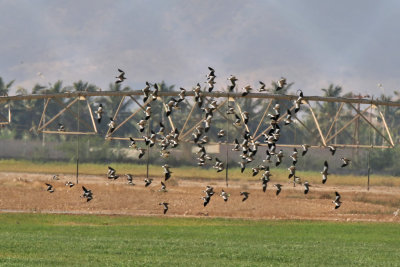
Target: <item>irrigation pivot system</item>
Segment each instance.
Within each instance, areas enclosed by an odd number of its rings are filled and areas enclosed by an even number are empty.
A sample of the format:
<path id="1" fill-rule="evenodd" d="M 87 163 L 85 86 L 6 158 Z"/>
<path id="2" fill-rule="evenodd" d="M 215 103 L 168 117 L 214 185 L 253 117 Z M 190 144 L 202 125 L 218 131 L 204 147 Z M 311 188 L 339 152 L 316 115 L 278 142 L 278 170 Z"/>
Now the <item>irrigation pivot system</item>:
<path id="1" fill-rule="evenodd" d="M 338 148 L 394 148 L 395 144 L 391 130 L 384 115 L 383 108 L 387 106 L 400 107 L 400 102 L 375 100 L 370 98 L 354 98 L 307 96 L 301 97 L 301 113 L 293 113 L 298 95 L 287 95 L 263 93 L 251 93 L 245 94 L 234 92 L 201 92 L 204 106 L 209 106 L 212 100 L 216 104 L 213 110 L 216 117 L 225 122 L 224 126 L 226 135 L 223 141 L 209 140 L 206 145 L 219 145 L 224 143 L 227 147 L 233 145 L 233 140 L 240 137 L 234 136 L 234 128 L 248 132 L 254 142 L 259 141 L 259 146 L 268 146 L 260 139 L 270 131 L 273 126 L 266 122 L 276 102 L 283 103 L 287 109 L 283 110 L 276 122 L 283 122 L 290 115 L 296 131 L 302 131 L 305 135 L 312 136 L 313 143 L 309 143 L 310 147 L 323 147 L 334 146 Z M 46 134 L 91 135 L 100 135 L 96 125 L 93 109 L 96 105 L 98 97 L 121 97 L 119 104 L 113 112 L 112 117 L 116 124 L 112 131 L 108 130 L 104 137 L 108 140 L 130 140 L 130 136 L 119 136 L 119 130 L 131 120 L 139 120 L 148 103 L 153 102 L 150 98 L 145 101 L 142 100 L 143 93 L 142 89 L 133 91 L 117 91 L 73 92 L 49 94 L 5 96 L 0 97 L 0 106 L 5 106 L 8 102 L 37 99 L 43 99 L 43 110 L 41 118 L 37 125 L 37 131 Z M 205 119 L 200 116 L 195 116 L 199 109 L 197 103 L 191 101 L 195 96 L 195 92 L 187 91 L 185 104 L 189 107 L 185 121 L 174 121 L 174 115 L 167 116 L 166 120 L 169 128 L 179 130 L 179 142 L 193 143 L 191 135 L 196 128 L 204 123 Z M 64 113 L 69 113 L 76 120 L 77 130 L 59 131 L 50 129 L 52 124 Z M 249 114 L 250 122 L 244 124 L 246 112 L 241 104 L 242 99 L 261 99 L 256 120 Z M 382 142 L 377 144 L 372 142 L 370 137 L 368 143 L 358 138 L 360 121 L 364 123 L 373 134 L 381 137 Z M 162 108 L 162 112 L 167 112 L 168 108 L 165 99 L 179 97 L 179 91 L 159 91 L 155 99 Z M 316 104 L 335 103 L 336 111 L 328 116 L 318 117 L 315 112 Z M 0 124 L 12 126 L 12 115 L 13 111 L 11 105 L 7 105 L 6 114 L 0 114 Z M 75 105 L 83 105 L 82 108 L 87 109 L 90 117 L 89 123 L 81 118 L 82 114 L 71 109 Z M 120 119 L 120 112 L 122 105 L 130 101 L 133 108 L 129 116 Z M 295 143 L 297 139 L 293 138 L 288 142 L 276 144 L 277 147 L 301 147 L 302 143 Z M 46 112 L 50 102 L 57 104 L 60 108 L 57 114 L 50 116 Z M 235 123 L 235 119 L 227 114 L 228 108 L 233 108 L 239 116 L 241 123 Z M 312 123 L 306 123 L 303 117 L 304 111 L 312 117 Z M 337 139 L 342 135 L 346 135 L 347 142 L 338 144 Z M 141 132 L 138 137 L 132 136 L 137 141 L 145 141 Z M 228 156 L 231 149 L 226 148 L 226 165 Z M 354 129 L 354 134 L 349 134 L 349 128 Z M 228 166 L 226 166 L 226 179 L 228 179 Z M 68 104 L 63 103 L 65 98 L 69 98 Z M 86 130 L 81 130 L 82 125 Z M 343 107 L 347 107 L 345 113 Z M 339 127 L 337 121 L 341 121 Z"/>

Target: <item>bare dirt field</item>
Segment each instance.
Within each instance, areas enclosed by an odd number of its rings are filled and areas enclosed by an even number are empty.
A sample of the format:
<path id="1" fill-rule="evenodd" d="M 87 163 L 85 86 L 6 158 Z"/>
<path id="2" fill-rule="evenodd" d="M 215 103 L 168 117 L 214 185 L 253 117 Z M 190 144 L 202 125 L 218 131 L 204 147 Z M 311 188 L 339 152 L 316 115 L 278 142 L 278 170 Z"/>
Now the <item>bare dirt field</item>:
<path id="1" fill-rule="evenodd" d="M 166 216 L 211 217 L 227 217 L 261 219 L 295 219 L 318 220 L 400 222 L 400 215 L 395 217 L 394 212 L 400 208 L 400 188 L 392 187 L 374 187 L 369 191 L 364 188 L 353 186 L 334 186 L 318 184 L 313 184 L 308 194 L 304 195 L 302 185 L 284 184 L 280 195 L 276 197 L 273 182 L 269 182 L 266 194 L 262 190 L 261 182 L 251 181 L 229 181 L 229 188 L 225 186 L 225 181 L 219 181 L 203 179 L 182 179 L 172 178 L 166 182 L 168 192 L 160 192 L 160 178 L 154 179 L 152 184 L 148 187 L 144 186 L 143 177 L 134 177 L 134 186 L 127 184 L 126 178 L 122 177 L 115 181 L 109 180 L 105 177 L 80 175 L 79 184 L 71 188 L 64 185 L 68 181 L 75 182 L 75 175 L 60 175 L 60 181 L 52 180 L 52 176 L 47 174 L 12 173 L 1 172 L 0 177 L 0 212 L 24 212 L 131 215 L 144 216 L 163 215 L 163 208 L 158 204 L 164 201 L 169 203 L 169 210 Z M 201 198 L 206 185 L 210 185 L 214 187 L 215 194 L 207 207 L 203 207 L 203 202 Z M 87 202 L 82 196 L 82 185 L 93 191 L 93 201 Z M 332 201 L 335 197 L 335 190 L 342 195 L 342 206 L 335 211 Z M 226 203 L 219 195 L 222 188 L 231 195 Z M 243 202 L 239 191 L 250 191 L 249 199 Z M 47 192 L 45 183 L 51 183 L 55 189 L 54 193 Z"/>

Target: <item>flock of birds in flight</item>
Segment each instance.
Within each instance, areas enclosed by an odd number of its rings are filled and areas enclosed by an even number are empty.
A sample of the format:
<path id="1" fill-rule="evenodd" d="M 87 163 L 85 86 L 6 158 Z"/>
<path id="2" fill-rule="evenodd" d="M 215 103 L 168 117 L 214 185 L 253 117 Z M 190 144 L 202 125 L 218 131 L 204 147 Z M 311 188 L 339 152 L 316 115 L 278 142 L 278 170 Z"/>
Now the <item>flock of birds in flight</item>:
<path id="1" fill-rule="evenodd" d="M 193 141 L 198 147 L 197 156 L 198 166 L 204 166 L 207 161 L 213 161 L 212 156 L 207 153 L 205 145 L 209 142 L 208 132 L 212 124 L 213 112 L 218 108 L 217 101 L 211 100 L 208 106 L 204 104 L 201 85 L 199 83 L 193 88 L 195 101 L 204 114 L 203 124 L 196 127 L 192 134 Z M 268 146 L 263 163 L 272 163 L 272 157 L 275 156 L 275 168 L 281 164 L 284 154 L 282 150 L 276 151 L 276 145 L 279 140 L 281 132 L 280 122 L 283 121 L 283 126 L 291 125 L 292 121 L 291 109 L 287 109 L 286 116 L 281 116 L 279 103 L 273 107 L 273 114 L 268 114 L 270 129 L 268 133 L 263 133 L 264 141 Z M 157 142 L 161 148 L 160 152 L 162 159 L 170 156 L 170 149 L 176 148 L 179 144 L 180 131 L 176 128 L 167 133 L 164 126 L 160 121 L 158 132 L 150 130 L 150 134 L 143 136 L 146 147 L 153 147 Z M 242 174 L 245 170 L 247 164 L 254 161 L 260 142 L 255 140 L 246 129 L 241 140 L 235 137 L 232 150 L 241 152 L 239 164 Z M 158 98 L 159 84 L 147 82 L 143 90 L 144 118 L 137 122 L 139 132 L 143 133 L 151 116 L 151 103 Z M 290 157 L 293 164 L 288 168 L 289 174 L 287 179 L 293 179 L 293 185 L 302 184 L 304 188 L 304 194 L 308 194 L 311 186 L 307 180 L 303 184 L 300 177 L 296 176 L 296 164 L 298 160 L 298 152 L 295 147 Z M 269 166 L 261 164 L 252 168 L 252 177 L 263 171 L 261 177 L 262 189 L 265 193 L 272 174 Z M 238 114 L 233 106 L 228 106 L 226 114 L 234 117 L 234 125 L 239 126 L 243 124 L 247 125 L 249 118 L 249 112 L 243 111 Z M 171 98 L 165 106 L 166 117 L 170 117 L 174 109 L 178 109 L 180 104 L 185 98 L 186 89 L 180 87 L 179 99 Z M 208 67 L 209 71 L 206 82 L 208 92 L 213 92 L 216 76 L 214 68 Z M 213 187 L 207 185 L 202 198 L 204 208 L 208 205 L 215 193 Z M 161 192 L 167 192 L 166 181 L 171 178 L 171 172 L 168 164 L 162 165 L 165 182 L 161 181 Z M 129 148 L 139 151 L 138 158 L 141 159 L 145 154 L 147 149 L 139 147 L 131 136 Z M 298 98 L 294 102 L 294 114 L 300 110 L 303 98 L 303 92 L 299 90 Z M 323 185 L 327 182 L 329 165 L 326 159 L 321 173 Z M 222 172 L 225 168 L 225 163 L 216 157 L 213 167 L 218 172 Z M 233 74 L 226 80 L 230 80 L 227 91 L 232 92 L 236 87 L 237 78 Z M 93 199 L 93 192 L 82 185 L 83 192 L 82 196 L 88 202 Z M 108 166 L 107 179 L 117 180 L 119 176 L 114 168 Z M 275 83 L 275 90 L 279 91 L 287 85 L 286 79 L 282 77 Z M 98 123 L 101 123 L 104 111 L 101 102 L 95 112 Z M 116 83 L 121 83 L 126 79 L 124 70 L 118 69 L 119 74 L 116 78 Z M 335 191 L 334 209 L 338 209 L 341 205 L 340 194 Z M 114 131 L 117 125 L 112 117 L 108 124 L 110 134 Z M 243 89 L 242 96 L 249 94 L 253 89 L 250 85 L 246 85 Z M 219 129 L 217 139 L 225 138 L 227 129 Z M 301 156 L 305 156 L 311 146 L 303 143 Z M 224 201 L 228 201 L 230 194 L 222 189 L 220 195 Z M 276 189 L 276 197 L 280 194 L 283 185 L 278 183 L 273 185 Z M 351 160 L 346 158 L 341 158 L 342 168 L 348 166 Z M 169 203 L 160 201 L 159 205 L 163 206 L 164 215 L 168 210 Z M 131 174 L 125 174 L 128 184 L 134 186 L 133 179 Z M 259 81 L 259 92 L 267 91 L 265 83 Z M 243 196 L 242 201 L 246 201 L 251 193 L 244 191 L 239 194 Z M 148 187 L 152 182 L 153 178 L 145 178 L 143 186 Z M 50 184 L 46 183 L 48 193 L 54 193 L 54 187 Z M 333 157 L 336 151 L 335 146 L 327 146 Z M 58 131 L 65 131 L 64 125 L 60 122 Z M 73 187 L 75 183 L 67 182 L 66 186 Z M 52 177 L 57 180 L 59 176 Z"/>

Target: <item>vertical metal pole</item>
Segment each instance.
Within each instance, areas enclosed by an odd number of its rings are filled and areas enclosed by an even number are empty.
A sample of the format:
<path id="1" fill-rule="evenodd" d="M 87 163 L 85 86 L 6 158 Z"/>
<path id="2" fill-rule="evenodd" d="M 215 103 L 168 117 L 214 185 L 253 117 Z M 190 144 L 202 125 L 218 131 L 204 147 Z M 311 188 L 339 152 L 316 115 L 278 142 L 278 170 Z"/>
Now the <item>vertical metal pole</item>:
<path id="1" fill-rule="evenodd" d="M 146 161 L 147 159 L 146 166 L 146 177 L 148 180 L 149 176 L 149 161 L 150 147 L 148 143 L 147 148 L 147 154 Z M 149 118 L 148 123 L 147 135 L 149 136 L 150 134 L 150 128 L 151 118 Z"/>
<path id="2" fill-rule="evenodd" d="M 226 120 L 226 144 L 225 142 L 226 150 L 226 162 L 225 175 L 226 185 L 228 188 L 228 170 L 229 166 L 228 166 L 229 148 L 229 120 Z M 229 93 L 228 93 L 227 110 L 229 109 Z"/>
<path id="3" fill-rule="evenodd" d="M 80 135 L 78 133 L 77 137 L 76 150 L 76 184 L 80 183 L 79 182 L 79 137 Z M 78 113 L 77 126 L 77 131 L 79 132 L 80 130 L 80 122 L 79 118 L 80 114 L 80 101 L 78 98 L 78 110 L 77 115 Z M 78 97 L 79 99 L 79 96 Z"/>
<path id="4" fill-rule="evenodd" d="M 368 192 L 370 188 L 370 157 L 370 153 L 372 148 L 372 144 L 371 140 L 372 136 L 371 131 L 371 127 L 369 127 L 370 131 L 369 132 L 369 142 L 371 147 L 368 150 L 368 168 L 367 187 Z M 372 110 L 372 104 L 373 96 L 371 99 L 371 108 L 369 114 L 369 120 L 372 124 L 371 118 Z"/>

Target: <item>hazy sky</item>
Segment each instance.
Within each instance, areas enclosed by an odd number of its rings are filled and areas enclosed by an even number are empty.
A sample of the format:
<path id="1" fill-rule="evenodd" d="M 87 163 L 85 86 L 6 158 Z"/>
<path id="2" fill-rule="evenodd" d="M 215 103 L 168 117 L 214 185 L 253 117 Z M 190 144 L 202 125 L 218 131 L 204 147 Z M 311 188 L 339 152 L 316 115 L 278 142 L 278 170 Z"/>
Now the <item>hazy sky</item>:
<path id="1" fill-rule="evenodd" d="M 125 83 L 135 89 L 142 89 L 146 80 L 153 82 L 164 80 L 168 84 L 190 88 L 198 82 L 204 82 L 208 66 L 215 67 L 217 76 L 217 87 L 225 87 L 227 77 L 234 73 L 240 81 L 239 85 L 255 84 L 260 80 L 268 83 L 283 76 L 295 84 L 293 89 L 302 89 L 307 95 L 321 95 L 320 89 L 332 83 L 342 86 L 345 92 L 368 93 L 378 96 L 383 91 L 376 86 L 382 83 L 386 94 L 400 89 L 400 33 L 400 1 L 344 1 L 298 1 L 294 0 L 226 1 L 186 1 L 148 0 L 126 1 L 102 0 L 92 1 L 0 0 L 0 56 L 0 75 L 5 81 L 16 80 L 13 90 L 20 86 L 30 89 L 37 83 L 46 85 L 62 79 L 67 86 L 78 80 L 88 81 L 106 90 L 117 74 L 117 68 L 125 69 L 127 78 Z"/>

